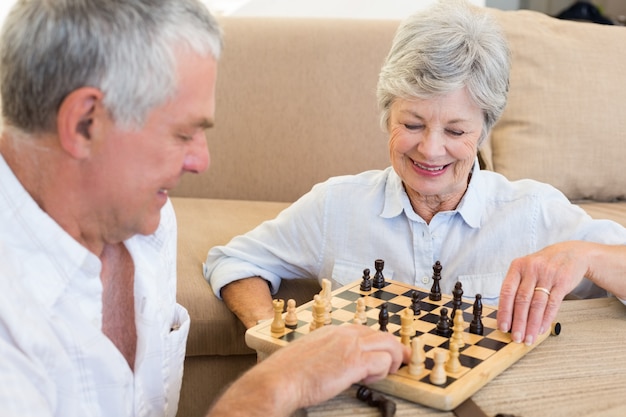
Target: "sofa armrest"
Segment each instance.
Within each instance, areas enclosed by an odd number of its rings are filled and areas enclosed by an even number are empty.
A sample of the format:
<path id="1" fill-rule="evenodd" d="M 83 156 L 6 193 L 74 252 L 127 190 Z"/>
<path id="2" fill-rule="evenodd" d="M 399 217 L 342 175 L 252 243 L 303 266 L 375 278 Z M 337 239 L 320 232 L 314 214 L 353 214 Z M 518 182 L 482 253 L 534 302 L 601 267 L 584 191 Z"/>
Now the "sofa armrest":
<path id="1" fill-rule="evenodd" d="M 202 265 L 210 248 L 214 246 L 226 244 L 232 237 L 247 232 L 265 220 L 275 217 L 289 203 L 261 202 L 191 198 L 172 198 L 178 225 L 178 261 L 177 301 L 189 311 L 191 323 L 187 346 L 187 356 L 222 355 L 244 355 L 255 353 L 246 346 L 244 340 L 245 328 L 238 319 L 214 293 L 202 273 Z M 283 280 L 277 297 L 296 299 L 298 304 L 311 300 L 314 294 L 320 290 L 318 282 L 314 280 Z"/>

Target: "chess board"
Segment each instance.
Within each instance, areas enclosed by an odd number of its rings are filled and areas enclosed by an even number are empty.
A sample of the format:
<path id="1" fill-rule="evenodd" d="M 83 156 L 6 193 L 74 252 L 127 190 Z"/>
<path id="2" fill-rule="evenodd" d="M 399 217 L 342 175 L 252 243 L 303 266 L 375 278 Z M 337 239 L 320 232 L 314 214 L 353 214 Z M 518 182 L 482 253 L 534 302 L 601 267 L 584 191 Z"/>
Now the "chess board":
<path id="1" fill-rule="evenodd" d="M 445 307 L 452 312 L 452 295 L 442 294 L 441 301 L 431 301 L 428 296 L 430 291 L 388 279 L 382 289 L 373 288 L 366 292 L 360 290 L 360 280 L 332 292 L 332 324 L 340 325 L 353 322 L 358 298 L 365 297 L 367 325 L 378 330 L 379 305 L 388 303 L 389 316 L 388 331 L 400 337 L 400 317 L 402 311 L 411 305 L 411 295 L 414 289 L 420 292 L 421 312 L 414 317 L 413 326 L 416 332 L 415 336 L 422 339 L 426 356 L 424 371 L 419 375 L 411 375 L 406 365 L 385 379 L 368 385 L 373 389 L 431 407 L 442 410 L 452 410 L 502 372 L 547 338 L 549 332 L 540 335 L 532 346 L 512 342 L 510 335 L 496 329 L 496 308 L 487 305 L 483 305 L 482 320 L 484 328 L 483 335 L 472 334 L 468 330 L 473 314 L 473 300 L 463 299 L 462 309 L 465 325 L 464 335 L 465 345 L 460 351 L 459 357 L 462 367 L 457 373 L 447 375 L 446 383 L 439 385 L 432 384 L 429 377 L 433 364 L 433 352 L 435 348 L 449 349 L 449 339 L 436 334 L 436 325 L 440 317 L 440 308 Z M 260 324 L 248 330 L 245 337 L 248 346 L 263 354 L 268 354 L 309 333 L 313 318 L 312 301 L 297 308 L 298 324 L 295 328 L 287 328 L 281 334 L 271 333 L 271 320 Z"/>

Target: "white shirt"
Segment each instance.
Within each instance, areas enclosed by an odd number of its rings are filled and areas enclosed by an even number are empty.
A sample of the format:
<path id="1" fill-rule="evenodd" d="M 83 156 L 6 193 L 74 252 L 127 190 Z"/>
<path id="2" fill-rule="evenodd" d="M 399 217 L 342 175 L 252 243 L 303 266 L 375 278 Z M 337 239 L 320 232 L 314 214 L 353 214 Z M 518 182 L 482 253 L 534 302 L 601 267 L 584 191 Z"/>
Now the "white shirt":
<path id="1" fill-rule="evenodd" d="M 261 276 L 271 283 L 272 290 L 277 291 L 281 278 L 330 278 L 335 287 L 360 280 L 366 267 L 374 274 L 374 260 L 385 260 L 384 277 L 430 290 L 434 264 L 438 259 L 443 267 L 440 285 L 443 292 L 451 294 L 456 282 L 462 282 L 465 298 L 481 293 L 484 303 L 497 305 L 501 284 L 513 259 L 536 251 L 553 243 L 569 240 L 583 240 L 617 244 L 626 244 L 626 229 L 614 222 L 606 220 L 593 220 L 579 207 L 571 204 L 563 194 L 551 186 L 530 180 L 510 182 L 498 173 L 480 170 L 476 162 L 468 189 L 456 210 L 437 213 L 428 224 L 413 211 L 400 179 L 392 168 L 365 172 L 358 175 L 336 177 L 318 185 L 272 220 L 264 223 L 245 235 L 236 237 L 227 245 L 213 248 L 209 251 L 205 266 L 205 275 L 218 297 L 222 287 L 235 280 L 251 276 Z M 581 297 L 607 295 L 585 279 L 574 294 Z"/>
<path id="2" fill-rule="evenodd" d="M 66 233 L 40 208 L 19 183 L 1 156 L 0 158 L 0 359 L 0 413 L 3 417 L 52 416 L 60 417 L 113 416 L 175 416 L 178 404 L 189 319 L 185 309 L 176 304 L 176 222 L 171 202 L 162 208 L 161 223 L 154 235 L 134 237 L 125 242 L 135 265 L 135 302 L 137 345 L 134 374 L 118 349 L 101 331 L 102 314 L 100 270 L 100 260 Z"/>

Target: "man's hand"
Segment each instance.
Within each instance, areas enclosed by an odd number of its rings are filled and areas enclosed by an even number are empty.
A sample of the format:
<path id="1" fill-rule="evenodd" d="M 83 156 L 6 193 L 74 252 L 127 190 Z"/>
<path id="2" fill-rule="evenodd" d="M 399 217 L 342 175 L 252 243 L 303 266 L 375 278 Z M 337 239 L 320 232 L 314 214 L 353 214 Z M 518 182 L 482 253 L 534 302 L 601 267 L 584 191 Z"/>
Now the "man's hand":
<path id="1" fill-rule="evenodd" d="M 349 324 L 342 326 L 325 326 L 289 345 L 280 349 L 246 373 L 241 379 L 234 383 L 221 399 L 216 404 L 209 416 L 221 415 L 221 411 L 228 410 L 228 416 L 288 416 L 299 408 L 310 406 L 331 398 L 349 387 L 353 383 L 375 381 L 397 371 L 403 362 L 408 362 L 410 358 L 410 349 L 402 344 L 391 334 L 374 330 L 366 326 Z"/>

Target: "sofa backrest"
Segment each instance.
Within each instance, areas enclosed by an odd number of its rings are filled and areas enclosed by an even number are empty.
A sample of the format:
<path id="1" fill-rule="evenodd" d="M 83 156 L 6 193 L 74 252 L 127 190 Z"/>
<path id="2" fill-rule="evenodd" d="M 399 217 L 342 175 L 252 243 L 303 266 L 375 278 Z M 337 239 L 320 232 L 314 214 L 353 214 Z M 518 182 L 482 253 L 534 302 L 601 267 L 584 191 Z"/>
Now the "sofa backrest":
<path id="1" fill-rule="evenodd" d="M 333 176 L 389 166 L 386 136 L 380 127 L 375 95 L 378 73 L 399 22 L 393 21 L 223 17 L 221 21 L 225 32 L 225 48 L 218 72 L 216 127 L 209 132 L 212 167 L 202 175 L 186 176 L 173 196 L 281 201 L 293 201 L 317 183 Z M 531 178 L 552 184 L 573 200 L 589 199 L 603 201 L 623 199 L 626 194 L 626 179 L 622 166 L 626 160 L 626 56 L 626 28 L 559 20 L 531 11 L 502 11 L 490 9 L 502 26 L 512 50 L 510 96 L 504 114 L 481 153 L 486 166 L 512 179 Z"/>
<path id="2" fill-rule="evenodd" d="M 622 27 L 559 20 L 539 13 L 528 11 L 503 12 L 494 11 L 506 34 L 512 53 L 512 63 L 509 100 L 504 113 L 491 135 L 491 157 L 483 148 L 483 155 L 488 167 L 505 175 L 510 179 L 531 178 L 552 184 L 573 200 L 611 201 L 624 199 L 626 195 L 626 68 L 626 28 Z"/>
<path id="3" fill-rule="evenodd" d="M 172 194 L 177 196 L 278 201 L 293 201 L 306 192 L 316 183 L 335 175 L 357 173 L 368 169 L 383 168 L 389 165 L 386 137 L 379 125 L 375 91 L 379 70 L 388 51 L 398 22 L 354 20 L 222 17 L 225 45 L 218 72 L 216 111 L 216 126 L 207 133 L 212 162 L 209 170 L 201 175 L 187 175 Z"/>

